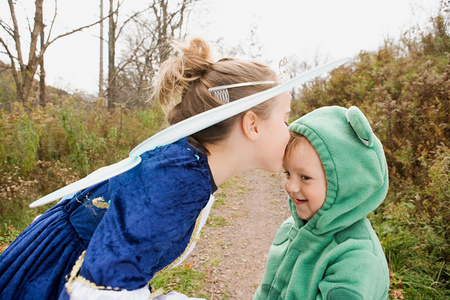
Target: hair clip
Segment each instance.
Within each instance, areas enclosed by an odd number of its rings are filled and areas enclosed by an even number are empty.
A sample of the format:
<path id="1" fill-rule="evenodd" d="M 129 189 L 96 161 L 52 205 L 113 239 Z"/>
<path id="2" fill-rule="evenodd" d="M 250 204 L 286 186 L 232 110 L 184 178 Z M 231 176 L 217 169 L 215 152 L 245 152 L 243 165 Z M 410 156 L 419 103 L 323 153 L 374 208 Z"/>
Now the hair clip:
<path id="1" fill-rule="evenodd" d="M 257 82 L 245 82 L 236 84 L 226 85 L 209 88 L 208 91 L 215 97 L 219 100 L 225 103 L 229 103 L 230 100 L 229 97 L 228 89 L 233 88 L 247 86 L 265 84 L 276 84 L 279 82 L 273 81 L 259 81 Z"/>

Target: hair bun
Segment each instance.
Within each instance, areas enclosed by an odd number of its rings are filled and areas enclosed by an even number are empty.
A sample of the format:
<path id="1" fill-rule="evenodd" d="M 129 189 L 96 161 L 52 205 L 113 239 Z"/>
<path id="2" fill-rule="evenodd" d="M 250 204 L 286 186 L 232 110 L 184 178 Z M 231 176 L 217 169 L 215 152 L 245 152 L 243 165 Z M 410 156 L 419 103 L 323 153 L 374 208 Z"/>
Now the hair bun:
<path id="1" fill-rule="evenodd" d="M 211 53 L 209 43 L 205 40 L 201 38 L 193 38 L 187 43 L 189 44 L 184 44 L 180 43 L 174 45 L 179 45 L 178 50 L 184 53 L 185 56 L 189 56 L 198 57 L 209 61 L 211 58 Z"/>
<path id="2" fill-rule="evenodd" d="M 179 52 L 179 55 L 172 57 L 161 64 L 160 70 L 156 78 L 156 82 L 155 93 L 158 97 L 160 102 L 164 104 L 168 103 L 174 94 L 180 93 L 182 89 L 188 86 L 191 82 L 196 80 L 202 76 L 206 72 L 211 69 L 212 61 L 211 49 L 208 42 L 206 40 L 196 37 L 198 38 L 193 38 L 186 43 L 180 42 L 173 42 L 172 44 L 173 48 Z"/>
<path id="3" fill-rule="evenodd" d="M 181 57 L 181 71 L 185 78 L 188 79 L 194 80 L 201 76 L 208 70 L 211 68 L 212 62 L 211 51 L 208 42 L 203 39 L 199 38 L 192 38 L 187 45 L 181 44 L 179 46 L 175 45 L 178 51 L 182 52 L 183 54 Z"/>

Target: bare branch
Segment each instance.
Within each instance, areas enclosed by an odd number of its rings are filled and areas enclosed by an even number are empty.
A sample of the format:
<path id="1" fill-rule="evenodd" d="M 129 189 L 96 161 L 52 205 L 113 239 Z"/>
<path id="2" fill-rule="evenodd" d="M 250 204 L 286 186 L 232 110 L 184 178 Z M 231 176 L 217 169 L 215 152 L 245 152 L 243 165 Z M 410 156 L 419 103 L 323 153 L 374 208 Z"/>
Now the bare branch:
<path id="1" fill-rule="evenodd" d="M 116 36 L 116 40 L 120 35 L 120 34 L 124 28 L 129 22 L 133 20 L 138 16 L 143 13 L 149 10 L 151 8 L 149 7 L 141 11 L 135 13 L 127 18 L 123 23 L 119 29 L 117 34 Z"/>
<path id="2" fill-rule="evenodd" d="M 7 53 L 9 58 L 10 58 L 12 71 L 13 77 L 16 83 L 20 82 L 19 81 L 19 80 L 15 63 L 13 54 L 12 54 L 7 45 L 1 37 L 0 38 L 0 42 L 3 46 L 5 49 Z"/>
<path id="3" fill-rule="evenodd" d="M 7 34 L 13 38 L 14 38 L 14 30 L 6 23 L 1 20 L 0 21 L 0 27 L 2 27 L 7 33 Z"/>
<path id="4" fill-rule="evenodd" d="M 24 66 L 23 62 L 20 37 L 19 30 L 19 28 L 15 12 L 14 5 L 12 0 L 8 0 L 8 3 L 10 7 L 10 11 L 13 23 L 13 38 L 16 46 L 17 56 L 18 61 L 20 65 L 20 67 L 22 70 Z"/>
<path id="5" fill-rule="evenodd" d="M 88 25 L 84 26 L 78 28 L 60 35 L 56 37 L 47 43 L 46 46 L 47 47 L 54 42 L 59 39 L 83 30 L 94 26 L 100 23 L 102 20 L 98 20 L 100 21 L 97 21 Z M 108 19 L 109 15 L 103 18 L 103 20 Z"/>
<path id="6" fill-rule="evenodd" d="M 53 16 L 49 30 L 47 37 L 47 40 L 45 44 L 49 44 L 50 39 L 52 30 L 53 30 L 54 25 L 56 21 L 57 11 L 57 2 L 58 4 L 57 0 L 55 0 L 55 7 Z"/>

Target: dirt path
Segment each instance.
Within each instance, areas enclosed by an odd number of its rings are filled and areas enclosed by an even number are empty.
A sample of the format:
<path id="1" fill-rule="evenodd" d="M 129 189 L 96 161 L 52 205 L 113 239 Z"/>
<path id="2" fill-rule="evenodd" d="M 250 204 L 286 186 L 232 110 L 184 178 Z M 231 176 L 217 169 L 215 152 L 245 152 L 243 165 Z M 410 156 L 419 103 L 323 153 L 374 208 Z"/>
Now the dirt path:
<path id="1" fill-rule="evenodd" d="M 245 173 L 219 189 L 215 194 L 216 203 L 212 210 L 208 224 L 203 230 L 203 235 L 190 258 L 194 263 L 193 267 L 207 273 L 207 290 L 211 295 L 210 300 L 219 299 L 251 299 L 262 278 L 269 248 L 278 228 L 285 219 L 290 216 L 287 204 L 287 197 L 283 187 L 284 179 L 284 174 L 273 174 L 258 170 Z"/>

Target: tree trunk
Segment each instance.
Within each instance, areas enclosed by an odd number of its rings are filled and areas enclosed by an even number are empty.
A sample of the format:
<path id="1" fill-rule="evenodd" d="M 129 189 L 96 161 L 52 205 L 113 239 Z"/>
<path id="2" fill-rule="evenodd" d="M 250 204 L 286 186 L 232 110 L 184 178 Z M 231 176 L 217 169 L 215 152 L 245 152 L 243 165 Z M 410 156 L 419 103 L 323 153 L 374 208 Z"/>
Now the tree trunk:
<path id="1" fill-rule="evenodd" d="M 39 66 L 40 68 L 40 72 L 39 93 L 39 105 L 43 107 L 45 106 L 46 100 L 46 96 L 45 85 L 46 87 L 45 80 L 45 76 L 46 76 L 44 64 L 44 53 L 43 49 L 45 48 L 45 43 L 44 26 L 42 18 L 40 21 L 41 23 L 40 41 L 41 57 Z M 43 17 L 42 15 L 41 13 L 41 17 Z"/>
<path id="2" fill-rule="evenodd" d="M 33 30 L 31 33 L 31 37 L 29 54 L 28 63 L 25 67 L 21 69 L 22 77 L 22 83 L 21 87 L 23 92 L 21 93 L 23 96 L 22 103 L 24 103 L 28 100 L 31 91 L 34 78 L 34 74 L 36 74 L 37 69 L 41 59 L 37 55 L 37 45 L 41 32 L 43 29 L 43 0 L 36 0 L 35 3 L 36 10 L 35 13 L 35 21 Z"/>
<path id="3" fill-rule="evenodd" d="M 116 39 L 115 35 L 116 25 L 114 18 L 114 1 L 110 0 L 109 17 L 109 22 L 108 45 L 108 108 L 113 108 L 116 100 L 116 78 L 115 57 L 115 45 Z"/>
<path id="4" fill-rule="evenodd" d="M 104 96 L 103 87 L 104 80 L 103 65 L 103 45 L 104 41 L 103 32 L 103 0 L 100 0 L 100 21 L 101 19 L 100 26 L 100 57 L 99 76 L 99 95 L 98 95 L 100 98 Z"/>

